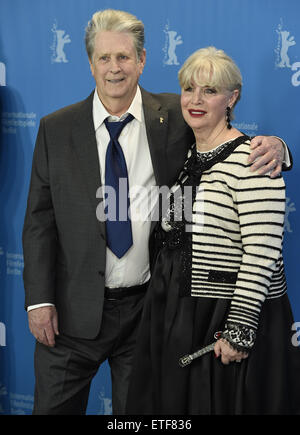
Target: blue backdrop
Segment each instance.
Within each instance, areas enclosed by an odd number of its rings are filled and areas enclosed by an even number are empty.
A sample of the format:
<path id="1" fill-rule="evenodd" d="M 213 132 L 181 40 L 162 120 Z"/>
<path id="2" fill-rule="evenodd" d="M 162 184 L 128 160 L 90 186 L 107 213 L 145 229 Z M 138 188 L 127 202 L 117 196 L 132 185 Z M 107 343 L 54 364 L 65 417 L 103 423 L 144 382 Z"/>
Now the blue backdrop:
<path id="1" fill-rule="evenodd" d="M 179 92 L 177 73 L 185 58 L 198 48 L 211 45 L 224 49 L 238 64 L 244 78 L 242 98 L 236 109 L 235 126 L 250 135 L 271 134 L 283 137 L 291 149 L 294 159 L 293 171 L 285 174 L 287 189 L 287 208 L 284 251 L 289 292 L 296 321 L 294 339 L 297 339 L 297 325 L 300 329 L 300 296 L 297 276 L 299 264 L 299 213 L 299 160 L 300 130 L 299 113 L 300 79 L 300 0 L 153 0 L 149 2 L 137 0 L 0 0 L 0 199 L 1 203 L 0 256 L 0 414 L 30 414 L 32 410 L 34 381 L 33 366 L 34 340 L 28 329 L 27 316 L 24 310 L 24 292 L 22 278 L 23 261 L 21 236 L 30 176 L 32 155 L 40 118 L 57 109 L 85 98 L 94 87 L 83 40 L 85 26 L 95 11 L 107 8 L 121 9 L 133 13 L 145 23 L 146 35 L 147 65 L 141 79 L 142 86 L 153 92 Z M 111 392 L 108 366 L 104 364 L 93 381 L 87 414 L 111 414 Z"/>

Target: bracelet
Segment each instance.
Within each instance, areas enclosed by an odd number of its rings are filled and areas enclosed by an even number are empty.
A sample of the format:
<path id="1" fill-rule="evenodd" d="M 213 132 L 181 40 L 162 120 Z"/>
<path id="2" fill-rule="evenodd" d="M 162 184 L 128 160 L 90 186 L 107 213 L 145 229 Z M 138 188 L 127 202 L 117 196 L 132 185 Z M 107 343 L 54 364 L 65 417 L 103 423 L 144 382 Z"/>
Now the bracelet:
<path id="1" fill-rule="evenodd" d="M 229 324 L 225 324 L 225 328 L 223 332 L 221 337 L 225 339 L 235 350 L 242 352 L 249 352 L 253 346 L 255 341 L 256 335 L 255 331 L 252 329 L 243 325 L 239 324 L 227 323 Z"/>

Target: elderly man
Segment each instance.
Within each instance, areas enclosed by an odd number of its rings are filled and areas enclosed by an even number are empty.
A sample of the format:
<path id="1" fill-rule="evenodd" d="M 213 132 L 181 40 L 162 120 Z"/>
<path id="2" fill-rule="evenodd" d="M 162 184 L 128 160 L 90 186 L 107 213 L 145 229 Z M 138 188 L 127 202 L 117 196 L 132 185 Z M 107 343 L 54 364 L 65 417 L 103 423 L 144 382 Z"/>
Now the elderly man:
<path id="1" fill-rule="evenodd" d="M 30 330 L 36 338 L 35 365 L 36 380 L 34 414 L 85 414 L 91 381 L 101 363 L 108 359 L 111 368 L 113 411 L 115 415 L 124 413 L 133 352 L 145 294 L 150 276 L 148 243 L 151 229 L 150 219 L 108 219 L 99 223 L 95 211 L 104 205 L 95 198 L 99 187 L 112 186 L 119 195 L 117 183 L 119 177 L 127 180 L 130 186 L 141 186 L 149 192 L 153 186 L 172 186 L 184 162 L 188 148 L 194 140 L 193 134 L 182 118 L 179 96 L 174 94 L 152 94 L 139 87 L 138 82 L 145 66 L 144 31 L 143 23 L 130 14 L 120 11 L 106 10 L 95 14 L 86 29 L 86 46 L 92 73 L 96 83 L 96 90 L 85 100 L 46 116 L 41 121 L 34 154 L 30 189 L 23 236 L 25 265 L 24 280 Z M 275 138 L 258 137 L 253 143 L 252 161 L 256 160 L 253 169 L 272 170 L 275 176 L 280 172 L 284 146 Z M 125 190 L 126 205 L 136 212 L 141 205 L 139 197 L 129 196 Z"/>

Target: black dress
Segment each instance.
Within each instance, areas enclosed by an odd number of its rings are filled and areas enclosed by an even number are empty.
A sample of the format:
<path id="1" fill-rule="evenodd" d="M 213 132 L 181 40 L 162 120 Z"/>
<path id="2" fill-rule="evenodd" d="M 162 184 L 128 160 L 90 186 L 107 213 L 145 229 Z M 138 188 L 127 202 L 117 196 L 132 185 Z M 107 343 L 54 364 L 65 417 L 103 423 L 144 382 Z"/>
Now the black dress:
<path id="1" fill-rule="evenodd" d="M 185 267 L 182 258 L 182 243 L 176 250 L 176 243 L 163 245 L 160 241 L 161 225 L 157 224 L 156 243 L 157 252 L 150 285 L 146 295 L 143 315 L 133 368 L 127 403 L 127 413 L 135 415 L 156 414 L 160 415 L 259 414 L 300 414 L 300 349 L 291 344 L 293 317 L 288 296 L 266 300 L 262 309 L 255 342 L 248 358 L 239 363 L 222 364 L 215 356 L 213 351 L 195 360 L 185 368 L 180 367 L 179 360 L 182 356 L 196 351 L 214 341 L 214 333 L 224 328 L 230 304 L 229 299 L 186 296 L 182 289 L 182 279 Z"/>

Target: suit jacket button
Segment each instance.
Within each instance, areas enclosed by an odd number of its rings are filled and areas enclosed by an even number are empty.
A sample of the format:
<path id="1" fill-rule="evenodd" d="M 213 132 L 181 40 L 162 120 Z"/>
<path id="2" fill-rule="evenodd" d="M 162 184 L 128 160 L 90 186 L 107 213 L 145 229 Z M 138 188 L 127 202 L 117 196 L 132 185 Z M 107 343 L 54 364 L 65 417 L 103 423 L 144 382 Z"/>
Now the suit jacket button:
<path id="1" fill-rule="evenodd" d="M 98 271 L 98 273 L 100 276 L 104 276 L 104 272 L 102 271 Z"/>

